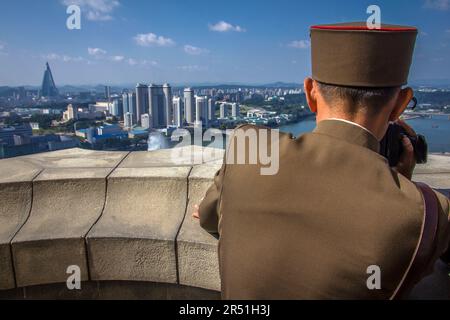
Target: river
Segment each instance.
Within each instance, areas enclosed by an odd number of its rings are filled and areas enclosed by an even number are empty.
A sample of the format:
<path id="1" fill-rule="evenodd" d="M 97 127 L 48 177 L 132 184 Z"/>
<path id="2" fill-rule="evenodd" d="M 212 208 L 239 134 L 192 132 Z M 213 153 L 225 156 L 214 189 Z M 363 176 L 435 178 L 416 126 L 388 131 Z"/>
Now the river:
<path id="1" fill-rule="evenodd" d="M 407 120 L 407 123 L 411 125 L 417 133 L 424 135 L 427 139 L 428 142 L 429 152 L 437 153 L 444 152 L 450 152 L 450 123 L 449 116 L 434 116 L 431 118 L 419 118 Z M 300 122 L 283 126 L 280 127 L 280 131 L 292 133 L 294 136 L 298 136 L 304 133 L 310 132 L 316 127 L 315 118 L 308 118 Z"/>

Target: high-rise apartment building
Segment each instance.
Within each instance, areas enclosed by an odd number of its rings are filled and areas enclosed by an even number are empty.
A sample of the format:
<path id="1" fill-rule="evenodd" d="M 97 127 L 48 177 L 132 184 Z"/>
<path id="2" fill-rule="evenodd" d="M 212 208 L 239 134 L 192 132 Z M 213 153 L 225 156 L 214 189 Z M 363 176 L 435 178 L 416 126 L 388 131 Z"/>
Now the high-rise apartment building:
<path id="1" fill-rule="evenodd" d="M 105 98 L 107 102 L 111 102 L 111 88 L 109 86 L 105 86 Z"/>
<path id="2" fill-rule="evenodd" d="M 201 122 L 204 126 L 208 127 L 208 111 L 207 98 L 203 97 L 199 97 L 197 96 L 195 97 L 196 101 L 195 124 L 198 126 Z"/>
<path id="3" fill-rule="evenodd" d="M 163 88 L 161 85 L 157 85 L 151 84 L 149 87 L 149 112 L 151 116 L 152 120 L 152 127 L 155 128 L 165 127 L 167 122 L 165 112 L 165 98 Z"/>
<path id="4" fill-rule="evenodd" d="M 149 112 L 153 128 L 164 128 L 173 124 L 173 107 L 172 90 L 170 84 L 158 85 L 151 84 L 149 87 Z"/>
<path id="5" fill-rule="evenodd" d="M 136 124 L 137 124 L 137 108 L 136 99 L 136 95 L 133 91 L 132 93 L 128 93 L 128 112 L 131 113 L 132 117 L 132 121 L 133 125 Z"/>
<path id="6" fill-rule="evenodd" d="M 174 97 L 173 100 L 173 125 L 179 128 L 183 126 L 184 119 L 183 100 L 179 97 Z"/>
<path id="7" fill-rule="evenodd" d="M 232 117 L 236 118 L 240 116 L 240 105 L 237 103 L 232 103 Z"/>
<path id="8" fill-rule="evenodd" d="M 225 103 L 221 103 L 220 108 L 220 118 L 227 118 L 228 116 L 227 104 Z"/>
<path id="9" fill-rule="evenodd" d="M 172 97 L 172 90 L 170 85 L 166 83 L 166 84 L 163 85 L 164 103 L 165 124 L 166 127 L 172 125 L 173 123 L 173 118 Z"/>
<path id="10" fill-rule="evenodd" d="M 63 117 L 64 121 L 74 120 L 78 120 L 78 108 L 73 106 L 74 105 L 70 104 L 67 106 L 67 110 L 63 113 Z"/>
<path id="11" fill-rule="evenodd" d="M 150 113 L 149 112 L 149 88 L 147 85 L 143 84 L 137 84 L 136 89 L 136 117 L 139 123 L 141 120 L 141 115 Z"/>
<path id="12" fill-rule="evenodd" d="M 149 114 L 142 114 L 141 117 L 141 127 L 145 129 L 149 129 L 151 126 L 150 120 L 151 118 Z"/>
<path id="13" fill-rule="evenodd" d="M 214 99 L 213 98 L 209 98 L 208 101 L 208 120 L 210 121 L 214 121 L 216 117 L 215 112 L 216 114 L 216 108 L 215 110 L 216 104 L 216 103 Z"/>
<path id="14" fill-rule="evenodd" d="M 190 88 L 186 88 L 184 91 L 184 98 L 185 118 L 187 123 L 192 124 L 194 123 L 195 119 L 195 102 L 194 91 Z"/>
<path id="15" fill-rule="evenodd" d="M 133 114 L 129 112 L 126 112 L 124 115 L 124 127 L 128 129 L 130 129 L 132 128 L 134 124 L 133 121 Z"/>
<path id="16" fill-rule="evenodd" d="M 110 109 L 109 111 L 112 116 L 118 117 L 122 117 L 123 113 L 123 103 L 121 99 L 117 98 L 113 100 L 113 101 L 110 105 Z"/>
<path id="17" fill-rule="evenodd" d="M 125 115 L 128 111 L 129 113 L 129 102 L 128 93 L 123 93 L 122 96 L 123 113 L 123 117 L 125 120 Z"/>

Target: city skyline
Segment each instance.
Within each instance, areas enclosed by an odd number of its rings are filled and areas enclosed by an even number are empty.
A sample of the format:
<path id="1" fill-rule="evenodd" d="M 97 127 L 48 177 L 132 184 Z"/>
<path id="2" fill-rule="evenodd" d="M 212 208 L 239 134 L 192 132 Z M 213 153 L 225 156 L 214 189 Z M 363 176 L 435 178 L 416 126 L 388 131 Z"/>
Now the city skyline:
<path id="1" fill-rule="evenodd" d="M 48 0 L 38 1 L 21 0 L 4 4 L 0 17 L 0 27 L 4 31 L 0 36 L 0 85 L 18 86 L 25 85 L 39 86 L 42 81 L 43 67 L 48 60 L 52 68 L 57 85 L 89 85 L 104 84 L 120 86 L 133 83 L 169 83 L 173 84 L 218 83 L 246 83 L 259 84 L 279 81 L 301 83 L 304 77 L 310 75 L 309 26 L 319 23 L 363 20 L 367 19 L 366 9 L 371 3 L 367 1 L 348 1 L 344 7 L 337 1 L 323 1 L 315 3 L 282 0 L 261 2 L 253 1 L 230 1 L 226 3 L 203 1 L 163 1 L 89 0 Z M 420 29 L 410 80 L 415 81 L 430 79 L 450 79 L 450 0 L 377 1 L 382 11 L 382 22 L 415 25 Z M 79 4 L 82 10 L 82 21 L 81 30 L 67 30 L 66 25 L 66 7 L 70 4 Z"/>

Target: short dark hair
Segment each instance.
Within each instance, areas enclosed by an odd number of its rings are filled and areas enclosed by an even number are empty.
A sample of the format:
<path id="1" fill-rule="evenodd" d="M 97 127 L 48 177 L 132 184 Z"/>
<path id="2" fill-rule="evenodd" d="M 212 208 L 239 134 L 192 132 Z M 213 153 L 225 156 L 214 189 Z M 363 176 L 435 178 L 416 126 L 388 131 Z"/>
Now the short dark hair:
<path id="1" fill-rule="evenodd" d="M 320 92 L 327 103 L 332 106 L 338 100 L 344 101 L 349 108 L 345 111 L 355 115 L 357 112 L 364 111 L 371 115 L 376 114 L 392 99 L 400 88 L 401 87 L 383 87 L 379 88 L 365 87 L 353 87 L 332 85 L 318 82 Z"/>

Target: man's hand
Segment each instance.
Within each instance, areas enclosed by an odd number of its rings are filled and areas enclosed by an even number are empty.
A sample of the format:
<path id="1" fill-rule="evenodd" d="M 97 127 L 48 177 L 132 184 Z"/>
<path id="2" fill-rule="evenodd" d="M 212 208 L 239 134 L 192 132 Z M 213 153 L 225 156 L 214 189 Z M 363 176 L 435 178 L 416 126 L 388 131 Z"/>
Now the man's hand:
<path id="1" fill-rule="evenodd" d="M 196 219 L 200 219 L 199 206 L 197 203 L 195 206 L 194 204 L 194 211 L 192 215 L 192 217 Z M 203 196 L 203 198 L 199 200 L 201 201 L 199 203 L 203 202 L 204 198 Z"/>
<path id="2" fill-rule="evenodd" d="M 196 219 L 200 219 L 199 210 L 199 205 L 194 205 L 194 211 L 192 215 L 192 217 Z"/>
<path id="3" fill-rule="evenodd" d="M 402 141 L 403 147 L 403 152 L 400 158 L 399 162 L 395 168 L 398 172 L 410 180 L 412 179 L 412 175 L 416 164 L 413 145 L 408 137 L 403 137 Z M 416 137 L 417 135 L 413 129 L 407 124 L 402 120 L 398 119 L 396 123 L 404 128 L 410 136 Z"/>

